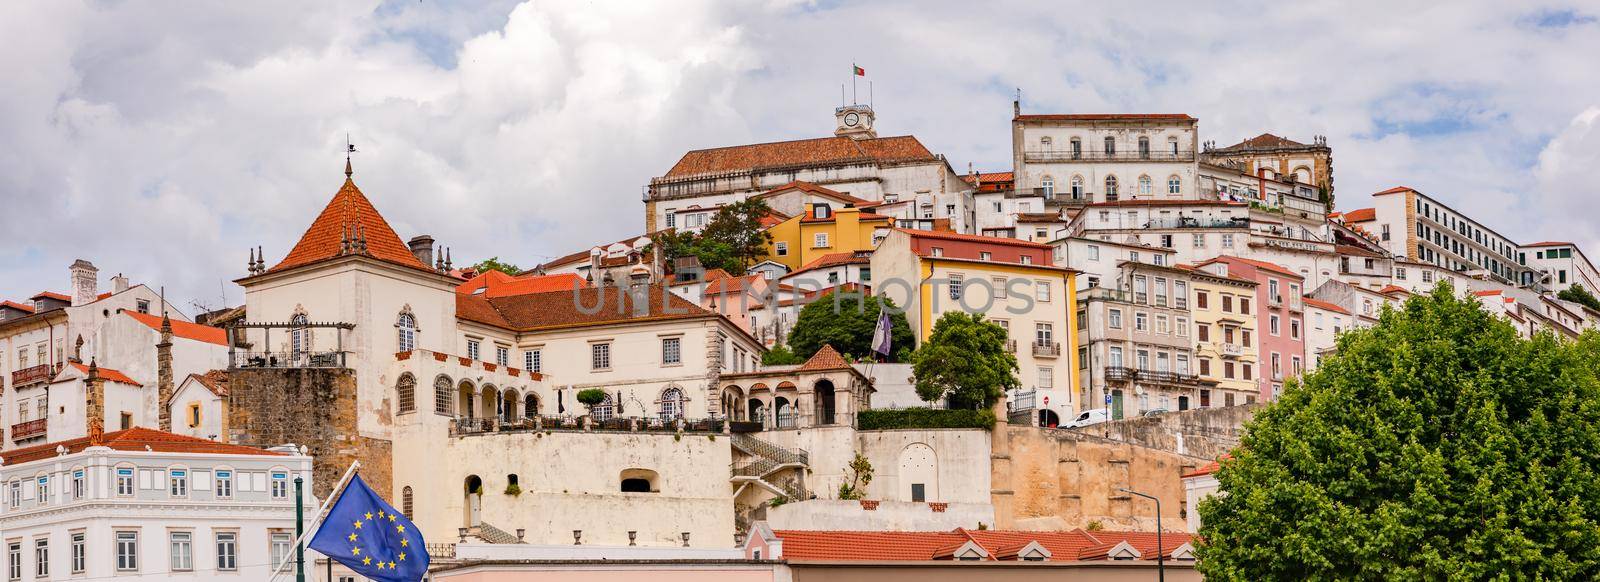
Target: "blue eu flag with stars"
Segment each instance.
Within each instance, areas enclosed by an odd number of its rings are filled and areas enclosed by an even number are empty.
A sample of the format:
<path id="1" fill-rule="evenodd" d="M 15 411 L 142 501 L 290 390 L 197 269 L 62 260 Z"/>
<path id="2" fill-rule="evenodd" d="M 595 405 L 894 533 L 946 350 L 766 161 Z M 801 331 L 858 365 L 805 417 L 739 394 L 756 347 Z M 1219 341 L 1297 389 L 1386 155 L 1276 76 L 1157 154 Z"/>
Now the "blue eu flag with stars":
<path id="1" fill-rule="evenodd" d="M 426 574 L 430 562 L 422 536 L 413 523 L 381 498 L 355 474 L 310 542 L 309 547 L 340 563 L 362 576 L 379 582 L 417 582 Z"/>

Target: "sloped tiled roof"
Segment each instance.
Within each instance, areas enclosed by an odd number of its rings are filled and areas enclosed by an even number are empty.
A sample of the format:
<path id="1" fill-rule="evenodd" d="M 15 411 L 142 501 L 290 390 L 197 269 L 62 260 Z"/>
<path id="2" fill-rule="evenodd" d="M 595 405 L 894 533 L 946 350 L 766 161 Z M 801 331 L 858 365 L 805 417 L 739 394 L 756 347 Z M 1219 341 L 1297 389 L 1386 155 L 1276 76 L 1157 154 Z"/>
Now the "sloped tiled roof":
<path id="1" fill-rule="evenodd" d="M 939 532 L 880 531 L 813 531 L 777 530 L 773 532 L 783 543 L 783 559 L 794 561 L 930 561 L 970 541 L 984 548 L 989 554 L 988 561 L 1035 541 L 1051 553 L 1050 561 L 1071 561 L 1089 559 L 1105 559 L 1105 551 L 1124 541 L 1140 552 L 1144 559 L 1154 559 L 1157 547 L 1156 532 L 1107 531 L 1090 532 L 1083 530 L 1030 532 L 1026 531 L 976 530 L 959 528 L 953 531 Z M 1163 555 L 1170 556 L 1173 550 L 1192 540 L 1190 534 L 1179 532 L 1162 532 Z"/>
<path id="2" fill-rule="evenodd" d="M 8 300 L 0 301 L 0 307 L 10 308 L 29 313 L 35 312 L 33 306 L 20 303 Z"/>
<path id="3" fill-rule="evenodd" d="M 551 275 L 538 275 L 526 274 L 513 277 L 503 272 L 491 270 L 458 285 L 456 289 L 457 293 L 477 294 L 486 297 L 499 297 L 556 291 L 569 291 L 574 288 L 589 287 L 588 281 L 575 273 L 567 273 Z"/>
<path id="4" fill-rule="evenodd" d="M 307 229 L 299 241 L 285 257 L 268 272 L 276 272 L 341 256 L 341 240 L 358 232 L 365 238 L 368 255 L 384 261 L 404 266 L 431 271 L 430 267 L 421 264 L 406 245 L 350 178 L 343 185 Z"/>
<path id="5" fill-rule="evenodd" d="M 29 298 L 32 299 L 47 298 L 61 301 L 70 302 L 72 301 L 72 297 L 68 295 L 60 293 L 47 291 L 43 291 Z"/>
<path id="6" fill-rule="evenodd" d="M 941 231 L 935 231 L 908 229 L 897 229 L 917 238 L 929 238 L 936 239 L 1016 246 L 1040 249 L 1050 249 L 1050 245 L 1006 237 L 997 237 Z"/>
<path id="7" fill-rule="evenodd" d="M 173 319 L 171 323 L 173 335 L 177 337 L 223 346 L 228 346 L 227 333 L 225 329 Z M 155 315 L 130 311 L 123 311 L 121 313 L 150 328 L 159 331 L 162 326 L 162 318 Z"/>
<path id="8" fill-rule="evenodd" d="M 230 394 L 229 381 L 229 376 L 227 370 L 212 370 L 202 374 L 191 374 L 187 377 L 195 380 L 214 394 L 220 397 L 226 397 Z"/>
<path id="9" fill-rule="evenodd" d="M 1286 267 L 1274 263 L 1241 257 L 1228 255 L 1224 255 L 1199 263 L 1202 265 L 1230 260 L 1237 261 L 1264 270 L 1268 270 L 1280 275 L 1293 277 L 1299 279 L 1303 276 Z"/>
<path id="10" fill-rule="evenodd" d="M 825 254 L 803 265 L 798 269 L 785 275 L 786 278 L 802 273 L 814 270 L 852 264 L 870 264 L 870 253 L 842 252 Z"/>
<path id="11" fill-rule="evenodd" d="M 1224 152 L 1249 149 L 1263 149 L 1307 147 L 1305 144 L 1269 133 L 1264 133 L 1258 136 L 1246 139 L 1236 144 L 1214 150 L 1212 151 Z"/>
<path id="12" fill-rule="evenodd" d="M 821 348 L 805 362 L 796 369 L 796 371 L 822 371 L 846 369 L 851 368 L 849 362 L 835 349 L 830 344 L 826 344 Z"/>
<path id="13" fill-rule="evenodd" d="M 534 331 L 578 326 L 715 317 L 713 313 L 657 285 L 646 287 L 646 294 L 638 300 L 626 289 L 615 287 L 590 287 L 582 289 L 489 298 L 457 293 L 457 318 L 516 331 Z"/>
<path id="14" fill-rule="evenodd" d="M 770 167 L 820 165 L 853 161 L 886 161 L 937 160 L 935 156 L 913 136 L 900 136 L 858 140 L 836 136 L 811 139 L 756 144 L 697 150 L 686 153 L 662 178 L 676 178 L 703 174 L 746 171 Z"/>
<path id="15" fill-rule="evenodd" d="M 1021 121 L 1095 121 L 1140 120 L 1157 120 L 1196 121 L 1193 117 L 1186 114 L 1028 114 L 1024 115 L 1016 115 L 1014 120 Z"/>
<path id="16" fill-rule="evenodd" d="M 109 368 L 96 366 L 99 377 L 107 381 L 121 383 L 136 386 L 142 386 L 121 371 Z M 78 362 L 69 362 L 69 364 L 81 372 L 87 375 L 89 370 L 89 366 Z"/>
<path id="17" fill-rule="evenodd" d="M 703 290 L 703 295 L 718 295 L 752 290 L 758 280 L 762 280 L 764 276 L 758 273 L 741 276 L 720 278 L 709 282 Z"/>
<path id="18" fill-rule="evenodd" d="M 1375 209 L 1368 207 L 1349 211 L 1342 214 L 1344 222 L 1349 223 L 1366 222 L 1375 220 Z"/>
<path id="19" fill-rule="evenodd" d="M 871 201 L 833 190 L 810 182 L 796 180 L 768 191 L 756 197 L 769 198 L 791 190 L 800 190 L 807 193 L 836 200 L 840 202 L 858 206 L 872 205 Z"/>
<path id="20" fill-rule="evenodd" d="M 1561 246 L 1569 246 L 1574 244 L 1570 242 L 1560 241 L 1544 241 L 1522 245 L 1526 247 L 1538 247 Z"/>
<path id="21" fill-rule="evenodd" d="M 1308 297 L 1304 297 L 1302 302 L 1306 305 L 1338 313 L 1349 315 L 1351 313 L 1344 308 L 1336 304 Z"/>
<path id="22" fill-rule="evenodd" d="M 590 247 L 584 250 L 578 251 L 546 262 L 541 265 L 547 268 L 564 265 L 580 261 L 587 261 L 593 248 L 599 248 L 604 249 L 617 244 L 630 244 L 641 238 L 648 238 L 648 235 L 635 235 L 622 240 L 595 247 Z M 675 229 L 665 229 L 657 232 L 670 232 Z M 529 275 L 532 271 L 531 270 L 520 275 Z"/>
<path id="23" fill-rule="evenodd" d="M 154 452 L 285 456 L 284 453 L 231 444 L 139 427 L 104 433 L 102 444 L 114 450 L 123 451 L 150 451 Z M 78 453 L 89 446 L 89 440 L 88 436 L 48 443 L 17 449 L 0 455 L 7 466 L 38 460 L 51 458 L 57 455 L 57 446 L 65 447 L 67 454 Z"/>
<path id="24" fill-rule="evenodd" d="M 1375 196 L 1385 195 L 1410 191 L 1415 192 L 1416 190 L 1407 186 L 1397 186 L 1372 194 Z"/>

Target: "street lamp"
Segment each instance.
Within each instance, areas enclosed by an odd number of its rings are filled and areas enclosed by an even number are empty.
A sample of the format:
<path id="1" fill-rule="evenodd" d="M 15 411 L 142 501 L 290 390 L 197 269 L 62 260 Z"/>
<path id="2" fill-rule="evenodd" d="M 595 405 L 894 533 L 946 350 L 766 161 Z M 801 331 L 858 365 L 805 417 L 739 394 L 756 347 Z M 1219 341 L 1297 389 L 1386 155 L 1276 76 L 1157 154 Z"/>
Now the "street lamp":
<path id="1" fill-rule="evenodd" d="M 1156 532 L 1158 571 L 1158 581 L 1164 582 L 1164 548 L 1162 542 L 1161 529 L 1161 511 L 1159 498 L 1143 493 L 1124 488 L 1119 488 L 1116 490 L 1155 501 L 1156 507 L 1156 522 L 1157 528 Z"/>

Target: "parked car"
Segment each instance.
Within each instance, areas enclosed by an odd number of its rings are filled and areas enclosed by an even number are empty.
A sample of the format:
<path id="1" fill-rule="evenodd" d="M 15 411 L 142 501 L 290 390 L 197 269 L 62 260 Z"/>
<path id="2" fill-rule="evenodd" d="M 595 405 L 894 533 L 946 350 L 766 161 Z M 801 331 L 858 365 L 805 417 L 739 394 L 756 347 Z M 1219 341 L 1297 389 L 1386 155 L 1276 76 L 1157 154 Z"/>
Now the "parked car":
<path id="1" fill-rule="evenodd" d="M 1110 414 L 1108 409 L 1091 409 L 1080 412 L 1080 415 L 1064 425 L 1065 428 L 1078 428 L 1106 422 L 1110 419 Z"/>

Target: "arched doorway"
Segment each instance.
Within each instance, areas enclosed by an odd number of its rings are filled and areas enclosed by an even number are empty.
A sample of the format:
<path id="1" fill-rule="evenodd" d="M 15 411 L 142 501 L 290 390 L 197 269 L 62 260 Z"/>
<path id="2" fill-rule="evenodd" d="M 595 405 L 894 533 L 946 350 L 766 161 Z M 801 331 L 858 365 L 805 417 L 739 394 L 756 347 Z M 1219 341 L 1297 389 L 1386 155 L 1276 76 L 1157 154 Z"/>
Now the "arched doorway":
<path id="1" fill-rule="evenodd" d="M 473 527 L 481 524 L 481 500 L 483 492 L 483 482 L 477 475 L 470 475 L 464 480 L 465 510 L 466 527 Z"/>
<path id="2" fill-rule="evenodd" d="M 831 381 L 824 379 L 817 382 L 814 387 L 816 412 L 817 416 L 816 425 L 835 425 L 836 407 L 834 386 Z"/>
<path id="3" fill-rule="evenodd" d="M 523 409 L 523 418 L 535 418 L 539 413 L 539 401 L 536 395 L 531 392 L 524 396 Z"/>
<path id="4" fill-rule="evenodd" d="M 749 398 L 747 401 L 747 420 L 759 423 L 766 426 L 766 409 L 762 400 L 755 398 Z"/>
<path id="5" fill-rule="evenodd" d="M 457 416 L 470 419 L 478 417 L 474 401 L 476 390 L 474 386 L 471 382 L 463 380 L 458 386 L 458 407 Z"/>
<path id="6" fill-rule="evenodd" d="M 744 402 L 745 400 L 742 389 L 736 385 L 732 385 L 727 387 L 723 390 L 720 410 L 722 415 L 730 420 L 744 420 Z"/>
<path id="7" fill-rule="evenodd" d="M 1054 428 L 1059 426 L 1060 422 L 1059 416 L 1055 411 L 1047 409 L 1043 409 L 1039 411 L 1039 426 Z"/>
<path id="8" fill-rule="evenodd" d="M 500 408 L 501 404 L 500 395 L 500 390 L 492 385 L 484 385 L 481 391 L 479 401 L 479 417 L 486 419 L 491 419 L 500 417 Z"/>
<path id="9" fill-rule="evenodd" d="M 899 457 L 899 493 L 903 501 L 921 502 L 939 499 L 937 462 L 935 452 L 928 444 L 918 442 L 907 445 L 902 451 Z"/>
<path id="10" fill-rule="evenodd" d="M 515 391 L 508 389 L 503 394 L 500 416 L 503 423 L 510 423 L 517 419 L 516 409 L 519 399 Z"/>
<path id="11" fill-rule="evenodd" d="M 787 398 L 780 396 L 774 399 L 773 404 L 773 408 L 775 412 L 776 426 L 779 428 L 794 428 L 796 424 L 796 416 L 793 405 Z"/>

